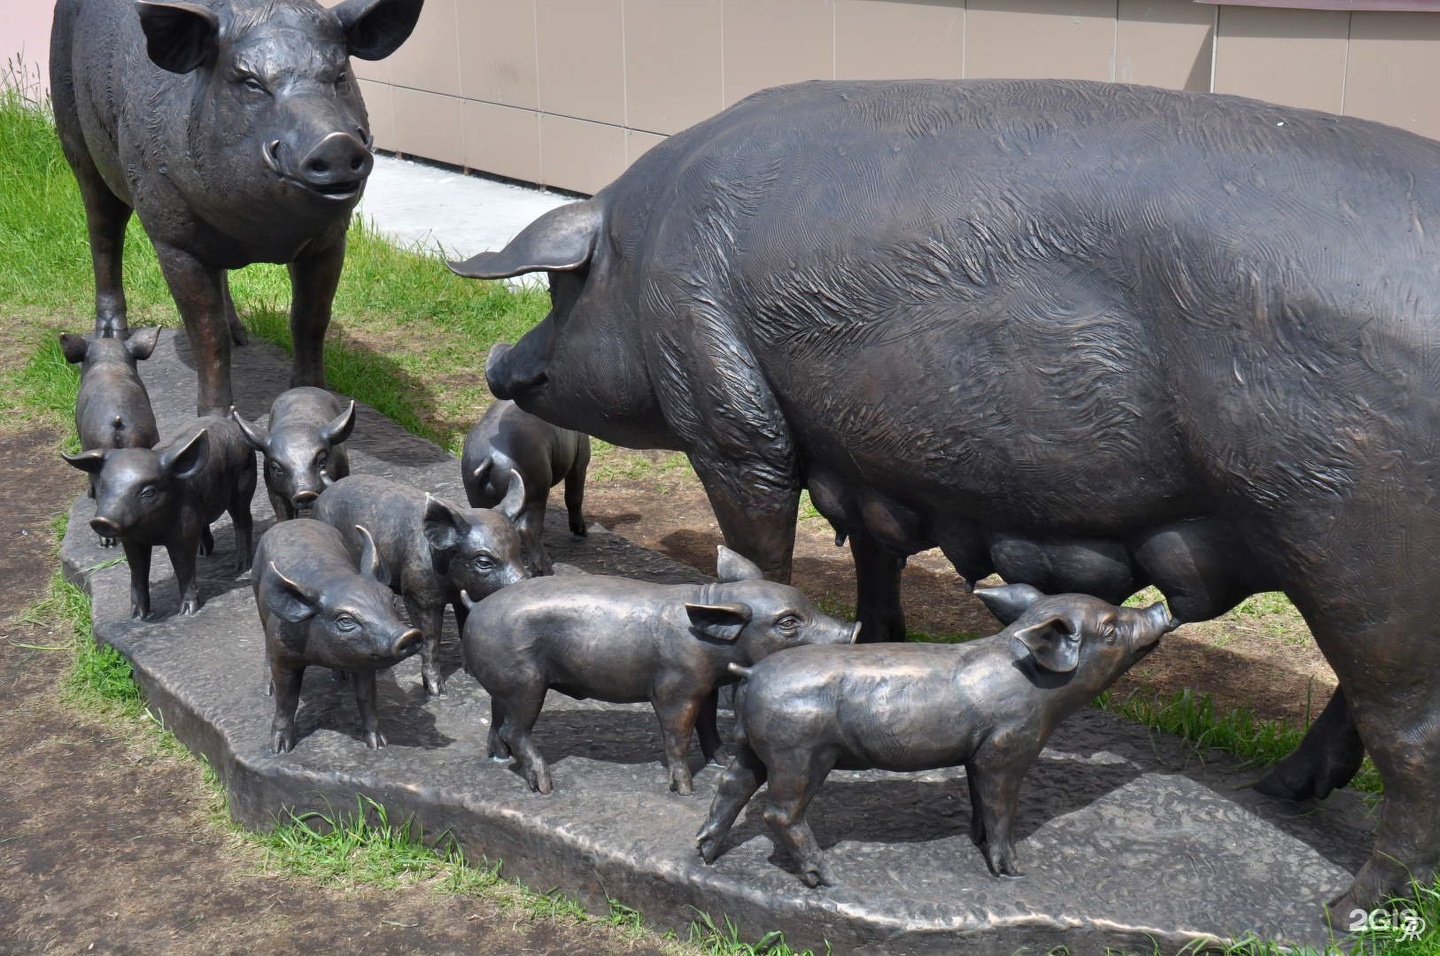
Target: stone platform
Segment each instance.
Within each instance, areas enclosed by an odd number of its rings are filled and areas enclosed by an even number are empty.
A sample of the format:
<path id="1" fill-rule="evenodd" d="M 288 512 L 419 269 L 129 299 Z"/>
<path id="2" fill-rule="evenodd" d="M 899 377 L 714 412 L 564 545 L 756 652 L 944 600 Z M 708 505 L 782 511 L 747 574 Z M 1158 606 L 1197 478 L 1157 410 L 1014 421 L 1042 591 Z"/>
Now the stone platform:
<path id="1" fill-rule="evenodd" d="M 800 883 L 787 856 L 776 852 L 755 804 L 737 824 L 717 865 L 703 866 L 693 845 L 716 785 L 717 769 L 700 769 L 691 798 L 668 794 L 657 723 L 649 707 L 604 705 L 551 694 L 535 735 L 551 765 L 556 791 L 546 798 L 530 793 L 518 774 L 484 757 L 490 707 L 480 687 L 461 670 L 453 629 L 443 643 L 449 695 L 426 700 L 416 657 L 380 677 L 380 719 L 391 746 L 376 752 L 363 747 L 353 696 L 320 668 L 306 673 L 295 752 L 280 758 L 267 752 L 272 705 L 264 695 L 263 638 L 246 576 L 232 573 L 234 539 L 227 519 L 216 526 L 216 554 L 201 560 L 201 614 L 181 619 L 177 589 L 163 550 L 157 548 L 151 577 L 156 622 L 130 620 L 127 571 L 88 529 L 93 502 L 76 500 L 62 552 L 66 573 L 92 594 L 95 637 L 127 655 L 150 704 L 183 743 L 213 764 L 229 793 L 231 813 L 244 824 L 263 829 L 294 811 L 354 812 L 359 794 L 385 805 L 392 821 L 412 816 L 429 835 L 449 834 L 473 857 L 503 861 L 503 873 L 540 890 L 556 889 L 603 913 L 610 898 L 635 908 L 657 925 L 682 929 L 701 911 L 736 923 L 748 940 L 778 929 L 792 946 L 846 953 L 1040 954 L 1065 945 L 1073 955 L 1121 950 L 1173 953 L 1195 938 L 1234 939 L 1248 934 L 1323 947 L 1322 902 L 1343 889 L 1372 844 L 1370 816 L 1355 794 L 1341 793 L 1316 808 L 1267 801 L 1244 786 L 1257 775 L 1218 755 L 1202 760 L 1180 743 L 1093 709 L 1062 726 L 1026 779 L 1016 831 L 1025 880 L 995 880 L 968 839 L 969 810 L 962 770 L 901 774 L 835 772 L 813 803 L 808 816 L 841 885 L 811 891 Z M 403 480 L 464 503 L 457 459 L 363 407 L 350 446 L 353 471 Z M 546 539 L 556 561 L 584 570 L 675 582 L 704 580 L 695 572 L 597 527 L 584 540 L 570 537 L 558 506 Z M 195 382 L 183 336 L 170 330 L 142 368 L 163 432 L 193 415 Z M 236 384 L 246 418 L 261 417 L 287 380 L 288 359 L 264 343 L 236 351 Z M 258 534 L 272 523 L 262 485 L 253 505 Z"/>

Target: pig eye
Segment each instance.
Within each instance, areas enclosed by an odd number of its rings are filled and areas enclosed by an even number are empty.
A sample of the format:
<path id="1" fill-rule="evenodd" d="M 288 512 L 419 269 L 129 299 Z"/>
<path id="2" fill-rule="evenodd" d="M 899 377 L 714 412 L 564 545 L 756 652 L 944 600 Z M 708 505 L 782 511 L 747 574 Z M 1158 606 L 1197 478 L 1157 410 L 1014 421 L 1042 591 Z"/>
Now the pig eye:
<path id="1" fill-rule="evenodd" d="M 338 630 L 347 632 L 356 630 L 360 625 L 353 617 L 348 614 L 340 614 L 335 620 L 335 625 Z"/>
<path id="2" fill-rule="evenodd" d="M 350 78 L 348 71 L 342 71 L 336 76 L 335 85 L 338 88 L 344 88 L 348 86 Z"/>
<path id="3" fill-rule="evenodd" d="M 793 615 L 785 615 L 776 622 L 776 627 L 783 631 L 790 632 L 797 631 L 800 627 L 802 623 L 801 619 L 797 616 Z"/>
<path id="4" fill-rule="evenodd" d="M 1106 643 L 1114 643 L 1118 634 L 1115 622 L 1112 620 L 1104 623 L 1101 628 L 1101 635 Z"/>
<path id="5" fill-rule="evenodd" d="M 156 490 L 153 486 L 147 485 L 142 488 L 139 493 L 139 497 L 143 499 L 152 499 L 156 494 Z"/>
<path id="6" fill-rule="evenodd" d="M 486 554 L 478 554 L 472 560 L 472 565 L 474 569 L 480 572 L 489 572 L 494 568 L 495 564 L 494 558 Z"/>
<path id="7" fill-rule="evenodd" d="M 256 77 L 252 75 L 248 75 L 241 78 L 241 85 L 247 90 L 252 92 L 261 93 L 267 92 L 263 83 Z"/>
<path id="8" fill-rule="evenodd" d="M 269 468 L 269 472 L 272 478 L 278 480 L 284 478 L 284 469 L 280 464 L 272 462 Z"/>

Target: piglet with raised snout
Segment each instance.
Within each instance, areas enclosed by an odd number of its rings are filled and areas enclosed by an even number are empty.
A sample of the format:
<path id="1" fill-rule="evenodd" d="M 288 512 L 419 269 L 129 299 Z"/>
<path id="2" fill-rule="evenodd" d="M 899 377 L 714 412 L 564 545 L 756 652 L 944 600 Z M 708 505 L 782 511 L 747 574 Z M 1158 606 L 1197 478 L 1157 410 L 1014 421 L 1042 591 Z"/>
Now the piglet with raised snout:
<path id="1" fill-rule="evenodd" d="M 366 745 L 372 749 L 387 745 L 378 725 L 376 670 L 397 664 L 420 648 L 421 634 L 398 617 L 372 538 L 363 526 L 352 529 L 362 544 L 357 569 L 339 532 L 325 523 L 303 518 L 277 523 L 262 537 L 257 552 L 253 588 L 266 640 L 266 659 L 276 696 L 271 743 L 276 754 L 290 751 L 295 743 L 295 719 L 304 670 L 311 664 L 345 671 L 353 683 Z"/>
<path id="2" fill-rule="evenodd" d="M 160 440 L 148 392 L 138 373 L 137 362 L 150 357 L 158 340 L 159 327 L 135 331 L 126 339 L 65 333 L 60 334 L 61 349 L 67 361 L 81 365 L 81 382 L 76 401 L 75 421 L 81 449 L 131 448 L 151 448 Z M 116 539 L 101 535 L 101 547 L 112 547 Z M 95 496 L 93 479 L 89 496 Z"/>
<path id="3" fill-rule="evenodd" d="M 662 727 L 671 789 L 685 795 L 692 792 L 691 773 L 685 758 L 695 728 L 707 761 L 721 752 L 716 717 L 718 686 L 735 681 L 727 666 L 751 664 L 779 650 L 803 644 L 850 644 L 859 628 L 825 616 L 796 588 L 764 580 L 754 563 L 721 546 L 718 560 L 719 583 L 703 585 L 664 585 L 611 576 L 583 575 L 535 578 L 502 591 L 475 605 L 462 634 L 466 670 L 478 679 L 493 701 L 488 753 L 497 760 L 513 755 L 531 788 L 545 794 L 552 789 L 550 774 L 530 735 L 549 688 L 579 699 L 592 698 L 614 702 L 652 702 Z"/>
<path id="4" fill-rule="evenodd" d="M 564 481 L 564 495 L 571 533 L 581 536 L 587 534 L 582 509 L 586 472 L 590 457 L 589 435 L 558 427 L 520 409 L 513 401 L 497 400 L 466 436 L 462 454 L 462 479 L 471 507 L 493 507 L 506 497 L 512 472 L 522 475 L 526 489 L 525 501 L 516 522 L 525 546 L 525 562 L 533 574 L 549 575 L 553 567 L 542 541 L 544 519 L 550 488 Z"/>
<path id="5" fill-rule="evenodd" d="M 804 811 L 832 768 L 913 771 L 964 765 L 972 806 L 971 835 L 995 876 L 1017 877 L 1012 832 L 1021 780 L 1057 724 L 1097 696 L 1177 625 L 1162 603 L 1143 609 L 1118 607 L 1085 595 L 1044 596 L 1023 584 L 975 592 L 1002 618 L 1019 616 L 998 635 L 961 645 L 876 644 L 845 648 L 802 648 L 769 658 L 748 671 L 737 700 L 737 752 L 721 780 L 697 844 L 706 863 L 713 862 L 741 810 L 768 778 L 769 786 L 764 816 L 779 843 L 796 856 L 802 881 L 813 886 L 832 882 Z"/>
<path id="6" fill-rule="evenodd" d="M 228 510 L 236 532 L 236 572 L 250 568 L 252 518 L 249 505 L 256 485 L 255 454 L 237 426 L 226 418 L 206 417 L 188 423 L 155 448 L 91 449 L 65 459 L 94 478 L 98 511 L 90 524 L 99 536 L 119 538 L 131 571 L 132 617 L 150 619 L 149 575 L 152 546 L 165 546 L 181 592 L 180 614 L 195 614 L 200 607 L 196 573 L 196 554 L 209 554 L 214 544 L 209 525 Z"/>
<path id="7" fill-rule="evenodd" d="M 254 448 L 264 456 L 264 479 L 277 522 L 309 515 L 321 492 L 332 483 L 350 475 L 348 456 L 343 443 L 350 437 L 355 421 L 355 401 L 343 399 L 323 389 L 303 385 L 281 393 L 272 404 L 267 425 L 247 422 L 233 407 L 229 412 Z"/>
<path id="8" fill-rule="evenodd" d="M 402 596 L 410 618 L 425 636 L 422 651 L 422 679 L 427 692 L 435 696 L 445 692 L 438 657 L 444 607 L 448 604 L 454 609 L 458 627 L 463 629 L 467 608 L 461 601 L 462 589 L 477 599 L 526 578 L 520 537 L 513 523 L 525 494 L 523 481 L 513 477 L 509 496 L 494 510 L 457 507 L 411 486 L 370 475 L 355 475 L 338 481 L 320 495 L 313 516 L 339 530 L 353 558 L 358 560 L 364 543 L 355 526 L 363 525 L 371 530 L 379 557 L 388 574 L 391 589 Z"/>

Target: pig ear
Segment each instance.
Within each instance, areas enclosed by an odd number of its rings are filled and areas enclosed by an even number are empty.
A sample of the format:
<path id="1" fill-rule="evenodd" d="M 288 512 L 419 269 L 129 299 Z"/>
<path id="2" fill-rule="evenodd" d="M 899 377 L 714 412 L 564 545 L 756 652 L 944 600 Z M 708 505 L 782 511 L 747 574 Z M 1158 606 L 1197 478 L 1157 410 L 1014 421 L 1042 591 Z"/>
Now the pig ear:
<path id="1" fill-rule="evenodd" d="M 409 38 L 418 21 L 422 8 L 422 0 L 347 0 L 332 9 L 345 33 L 350 55 L 367 60 L 379 60 L 389 56 Z"/>
<path id="2" fill-rule="evenodd" d="M 101 449 L 93 449 L 74 455 L 62 453 L 63 458 L 74 467 L 91 474 L 97 474 L 103 469 L 105 451 Z"/>
<path id="3" fill-rule="evenodd" d="M 160 327 L 151 327 L 133 332 L 125 342 L 125 346 L 130 355 L 137 361 L 145 360 L 150 357 L 158 342 Z"/>
<path id="4" fill-rule="evenodd" d="M 358 563 L 358 568 L 361 573 L 371 578 L 383 586 L 389 587 L 390 581 L 390 576 L 380 557 L 372 535 L 365 526 L 358 524 L 354 526 L 361 539 L 361 551 Z"/>
<path id="5" fill-rule="evenodd" d="M 185 480 L 194 476 L 206 463 L 209 453 L 209 442 L 208 429 L 202 429 L 181 447 L 168 449 L 160 454 L 160 468 L 178 480 Z"/>
<path id="6" fill-rule="evenodd" d="M 718 548 L 717 567 L 717 577 L 723 583 L 763 580 L 763 573 L 758 566 L 740 554 L 721 544 Z"/>
<path id="7" fill-rule="evenodd" d="M 324 426 L 321 430 L 321 437 L 327 443 L 332 445 L 344 442 L 349 438 L 355 423 L 356 403 L 352 399 L 347 409 Z"/>
<path id="8" fill-rule="evenodd" d="M 484 252 L 462 262 L 447 262 L 448 267 L 458 275 L 469 278 L 500 279 L 537 271 L 575 271 L 589 264 L 603 220 L 602 209 L 591 200 L 571 203 L 547 212 L 524 229 L 502 251 Z"/>
<path id="9" fill-rule="evenodd" d="M 59 337 L 62 351 L 67 362 L 72 363 L 79 363 L 83 361 L 89 344 L 85 337 L 79 334 L 61 333 Z"/>
<path id="10" fill-rule="evenodd" d="M 434 551 L 448 551 L 456 547 L 465 530 L 465 522 L 449 505 L 427 493 L 422 526 L 424 535 Z"/>
<path id="11" fill-rule="evenodd" d="M 1067 618 L 1061 615 L 1053 615 L 1046 619 L 1013 632 L 1010 637 L 1025 647 L 1035 662 L 1041 669 L 1055 673 L 1067 673 L 1075 670 L 1079 662 L 1080 634 L 1071 627 Z"/>
<path id="12" fill-rule="evenodd" d="M 741 632 L 750 621 L 752 616 L 751 608 L 744 603 L 733 602 L 721 604 L 702 604 L 686 603 L 685 607 L 694 630 L 706 637 L 731 644 L 737 640 Z"/>
<path id="13" fill-rule="evenodd" d="M 994 616 L 1005 626 L 1012 624 L 1036 601 L 1045 596 L 1042 592 L 1032 586 L 1024 584 L 1013 584 L 992 588 L 977 589 L 973 592 L 987 607 Z"/>
<path id="14" fill-rule="evenodd" d="M 283 575 L 272 561 L 269 566 L 269 571 L 277 585 L 269 592 L 267 604 L 281 619 L 291 623 L 300 623 L 314 616 L 319 610 L 320 595 L 316 590 L 307 588 Z"/>
<path id="15" fill-rule="evenodd" d="M 483 487 L 488 478 L 493 466 L 493 459 L 486 457 L 474 470 L 471 474 L 471 478 L 477 486 Z"/>
<path id="16" fill-rule="evenodd" d="M 239 413 L 235 406 L 230 406 L 229 416 L 238 426 L 246 439 L 253 448 L 263 454 L 268 454 L 268 428 L 257 423 L 247 422 Z"/>
<path id="17" fill-rule="evenodd" d="M 503 500 L 498 504 L 493 509 L 512 523 L 517 521 L 523 510 L 526 489 L 523 477 L 518 471 L 512 469 L 509 476 L 509 482 L 506 494 Z"/>
<path id="18" fill-rule="evenodd" d="M 186 74 L 202 66 L 213 64 L 217 56 L 219 24 L 218 17 L 212 10 L 198 4 L 177 2 L 165 3 L 137 0 L 136 7 L 147 42 L 147 53 L 155 64 L 172 73 Z"/>

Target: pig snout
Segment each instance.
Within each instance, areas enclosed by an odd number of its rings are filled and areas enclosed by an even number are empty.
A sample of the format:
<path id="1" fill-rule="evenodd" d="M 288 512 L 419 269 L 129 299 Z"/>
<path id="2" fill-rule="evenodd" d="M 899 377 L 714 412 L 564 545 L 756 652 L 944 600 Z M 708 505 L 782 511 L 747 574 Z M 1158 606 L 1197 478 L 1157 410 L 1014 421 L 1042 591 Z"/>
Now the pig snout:
<path id="1" fill-rule="evenodd" d="M 329 134 L 297 160 L 291 159 L 291 154 L 298 151 L 280 139 L 270 140 L 262 147 L 262 157 L 267 166 L 282 177 L 303 186 L 320 195 L 340 200 L 352 198 L 364 183 L 373 166 L 373 157 L 364 139 L 347 132 L 337 131 Z M 358 128 L 356 132 L 363 135 L 364 131 Z"/>
<path id="2" fill-rule="evenodd" d="M 315 504 L 319 497 L 319 493 L 313 490 L 307 489 L 295 493 L 291 498 L 291 504 L 298 515 L 308 515 L 313 511 Z"/>
<path id="3" fill-rule="evenodd" d="M 398 659 L 407 657 L 419 650 L 422 644 L 422 633 L 417 629 L 412 628 L 401 634 L 390 647 L 390 656 Z"/>
<path id="4" fill-rule="evenodd" d="M 120 529 L 117 523 L 110 518 L 106 517 L 97 516 L 90 521 L 90 525 L 97 535 L 106 538 L 114 538 L 120 535 Z"/>

